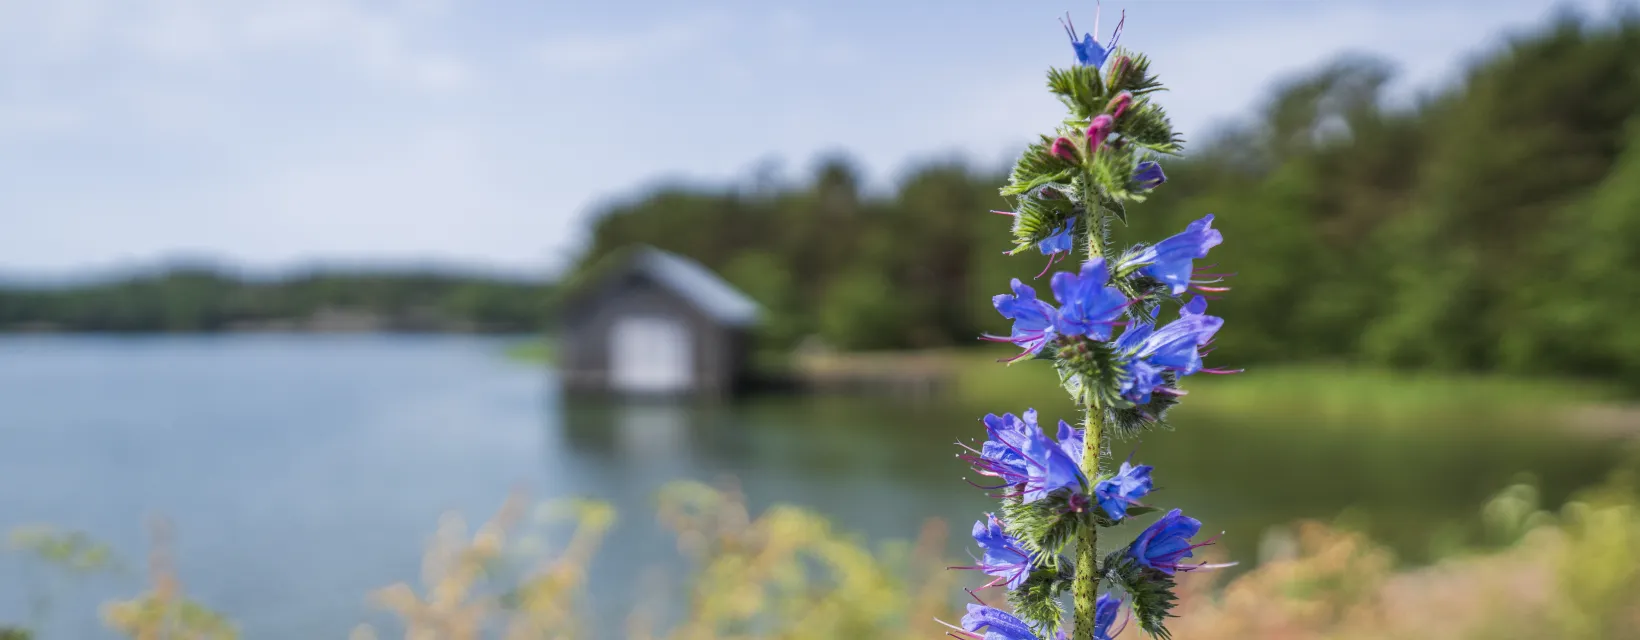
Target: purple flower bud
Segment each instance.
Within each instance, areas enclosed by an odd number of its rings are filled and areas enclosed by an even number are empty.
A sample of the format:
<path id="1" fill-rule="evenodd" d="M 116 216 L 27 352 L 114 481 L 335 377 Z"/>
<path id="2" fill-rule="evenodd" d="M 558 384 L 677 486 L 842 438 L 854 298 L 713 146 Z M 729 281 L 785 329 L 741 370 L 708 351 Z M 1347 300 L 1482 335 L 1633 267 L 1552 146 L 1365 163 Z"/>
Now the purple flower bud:
<path id="1" fill-rule="evenodd" d="M 1092 118 L 1087 130 L 1088 146 L 1090 153 L 1095 153 L 1114 130 L 1115 120 L 1111 115 L 1101 114 Z"/>
<path id="2" fill-rule="evenodd" d="M 1166 177 L 1159 163 L 1152 161 L 1139 162 L 1132 175 L 1132 179 L 1138 189 L 1147 191 L 1155 189 L 1166 182 Z"/>
<path id="3" fill-rule="evenodd" d="M 1111 60 L 1108 73 L 1114 78 L 1120 79 L 1122 75 L 1126 74 L 1131 67 L 1132 61 L 1128 56 L 1120 55 Z"/>
<path id="4" fill-rule="evenodd" d="M 1131 106 L 1133 99 L 1132 93 L 1124 91 L 1112 99 L 1107 105 L 1106 112 L 1110 113 L 1113 118 L 1120 119 Z"/>
<path id="5" fill-rule="evenodd" d="M 1070 139 L 1061 137 L 1055 140 L 1050 149 L 1051 154 L 1069 163 L 1075 163 L 1079 161 L 1079 157 L 1076 149 Z"/>

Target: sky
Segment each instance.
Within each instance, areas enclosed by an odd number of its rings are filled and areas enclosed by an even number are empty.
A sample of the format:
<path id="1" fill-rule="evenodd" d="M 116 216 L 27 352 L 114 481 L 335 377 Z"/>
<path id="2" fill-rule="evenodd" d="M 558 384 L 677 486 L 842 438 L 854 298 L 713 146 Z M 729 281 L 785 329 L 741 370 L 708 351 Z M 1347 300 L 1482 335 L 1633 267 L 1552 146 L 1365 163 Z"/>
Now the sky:
<path id="1" fill-rule="evenodd" d="M 598 208 L 663 183 L 742 183 L 762 163 L 778 162 L 789 181 L 803 180 L 822 154 L 845 152 L 880 190 L 919 162 L 960 156 L 980 166 L 999 167 L 1062 117 L 1062 108 L 1043 87 L 1046 68 L 1071 64 L 1073 54 L 1056 17 L 1069 10 L 1080 32 L 1094 30 L 1094 2 L 873 0 L 567 2 L 562 0 L 0 0 L 0 275 L 46 278 L 115 271 L 186 258 L 268 271 L 310 266 L 435 264 L 545 276 L 572 262 Z M 1170 90 L 1161 99 L 1188 141 L 1252 112 L 1275 84 L 1347 52 L 1377 55 L 1398 68 L 1397 92 L 1405 97 L 1450 83 L 1475 59 L 1568 6 L 1602 18 L 1612 7 L 1602 0 L 1401 1 L 1397 0 L 1112 0 L 1103 7 L 1102 42 L 1126 10 L 1122 44 L 1145 52 Z"/>

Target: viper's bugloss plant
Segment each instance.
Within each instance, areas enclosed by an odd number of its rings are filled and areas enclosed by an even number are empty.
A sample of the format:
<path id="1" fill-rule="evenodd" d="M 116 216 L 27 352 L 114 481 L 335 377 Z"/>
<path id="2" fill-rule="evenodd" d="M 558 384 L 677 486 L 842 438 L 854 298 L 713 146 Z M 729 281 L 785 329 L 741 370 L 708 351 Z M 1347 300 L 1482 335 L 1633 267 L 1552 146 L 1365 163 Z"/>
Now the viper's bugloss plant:
<path id="1" fill-rule="evenodd" d="M 1048 86 L 1070 110 L 1070 118 L 1023 153 L 1001 193 L 1013 198 L 1012 223 L 1013 255 L 1034 249 L 1049 259 L 1040 277 L 1081 249 L 1086 254 L 1077 269 L 1054 273 L 1049 281 L 1055 305 L 1039 297 L 1035 288 L 1017 279 L 992 303 L 1013 324 L 1007 335 L 982 338 L 1016 345 L 1022 351 L 1004 361 L 1050 360 L 1065 388 L 1084 410 L 1082 429 L 1061 421 L 1056 438 L 1042 430 L 1036 411 L 985 416 L 986 441 L 960 455 L 994 484 L 975 483 L 1000 497 L 1003 508 L 974 524 L 973 535 L 984 556 L 970 567 L 992 578 L 984 587 L 1006 586 L 1012 613 L 975 603 L 951 636 L 990 640 L 1107 639 L 1120 632 L 1119 613 L 1153 636 L 1167 638 L 1177 574 L 1217 566 L 1191 562 L 1194 550 L 1213 541 L 1195 541 L 1202 523 L 1172 509 L 1126 545 L 1101 550 L 1100 530 L 1155 510 L 1141 502 L 1153 493 L 1152 467 L 1127 461 L 1107 471 L 1111 440 L 1165 424 L 1166 412 L 1184 393 L 1178 380 L 1199 373 L 1235 373 L 1205 367 L 1202 358 L 1224 320 L 1207 314 L 1207 295 L 1224 292 L 1221 275 L 1203 273 L 1196 264 L 1223 240 L 1209 213 L 1169 238 L 1116 253 L 1110 246 L 1110 226 L 1127 221 L 1127 203 L 1139 202 L 1168 180 L 1156 158 L 1179 154 L 1182 141 L 1151 96 L 1162 89 L 1144 55 L 1116 48 L 1121 23 L 1105 45 L 1089 33 L 1080 37 L 1066 19 L 1077 63 L 1048 73 Z M 1065 592 L 1072 597 L 1072 623 L 1069 636 L 1063 628 Z M 1177 317 L 1160 323 L 1164 306 L 1177 308 Z"/>

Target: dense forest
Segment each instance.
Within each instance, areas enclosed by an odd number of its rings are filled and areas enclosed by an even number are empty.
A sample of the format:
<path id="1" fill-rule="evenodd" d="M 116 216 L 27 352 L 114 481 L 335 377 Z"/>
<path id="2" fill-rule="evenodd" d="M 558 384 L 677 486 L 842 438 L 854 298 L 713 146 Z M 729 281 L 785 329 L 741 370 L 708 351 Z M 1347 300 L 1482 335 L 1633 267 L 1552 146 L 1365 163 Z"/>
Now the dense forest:
<path id="1" fill-rule="evenodd" d="M 1258 114 L 1164 162 L 1170 181 L 1129 214 L 1131 226 L 1116 237 L 1162 237 L 1210 211 L 1227 240 L 1208 261 L 1231 273 L 1233 290 L 1213 307 L 1238 325 L 1218 342 L 1217 361 L 1238 365 L 1274 360 L 1351 361 L 1410 367 L 1565 374 L 1640 382 L 1640 132 L 1640 19 L 1632 13 L 1596 24 L 1567 14 L 1495 51 L 1451 86 L 1408 107 L 1385 107 L 1391 68 L 1373 59 L 1345 57 L 1277 88 Z M 885 197 L 866 197 L 849 162 L 833 158 L 805 186 L 780 189 L 668 188 L 611 207 L 598 218 L 584 265 L 621 246 L 643 242 L 697 258 L 747 290 L 771 311 L 765 341 L 784 346 L 811 334 L 841 348 L 874 349 L 974 344 L 977 334 L 1007 330 L 988 302 L 1012 277 L 1033 278 L 1045 263 L 1041 256 L 1006 257 L 1009 218 L 986 213 L 1009 205 L 997 192 L 1005 177 L 952 163 L 922 166 Z"/>
<path id="2" fill-rule="evenodd" d="M 547 316 L 550 289 L 546 283 L 438 273 L 357 273 L 326 271 L 273 280 L 239 278 L 214 268 L 176 268 L 157 274 L 71 287 L 0 287 L 0 329 L 111 332 L 207 332 L 239 329 L 321 331 L 338 330 L 523 332 L 539 330 Z"/>

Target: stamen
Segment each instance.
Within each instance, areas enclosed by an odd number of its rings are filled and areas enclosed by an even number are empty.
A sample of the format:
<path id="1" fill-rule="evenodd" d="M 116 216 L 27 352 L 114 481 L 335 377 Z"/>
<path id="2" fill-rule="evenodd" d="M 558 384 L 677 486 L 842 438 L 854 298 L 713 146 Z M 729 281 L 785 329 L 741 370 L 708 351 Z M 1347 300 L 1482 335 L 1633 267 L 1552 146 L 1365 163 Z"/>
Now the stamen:
<path id="1" fill-rule="evenodd" d="M 1055 257 L 1061 255 L 1057 252 L 1050 255 L 1047 263 L 1041 272 L 1032 279 L 1039 279 L 1044 275 L 1051 270 L 1055 263 Z"/>
<path id="2" fill-rule="evenodd" d="M 963 640 L 982 640 L 983 637 L 934 617 L 938 623 L 956 631 L 958 633 L 946 632 L 946 635 Z"/>
<path id="3" fill-rule="evenodd" d="M 1118 628 L 1110 633 L 1109 636 L 1113 638 L 1119 637 L 1126 627 L 1132 617 L 1132 612 L 1131 608 L 1123 607 L 1124 613 L 1121 624 Z M 1118 599 L 1119 607 L 1122 601 Z"/>
<path id="4" fill-rule="evenodd" d="M 1119 40 L 1125 20 L 1125 8 L 1122 13 L 1122 16 L 1114 32 L 1110 43 L 1107 50 L 1113 52 Z"/>

